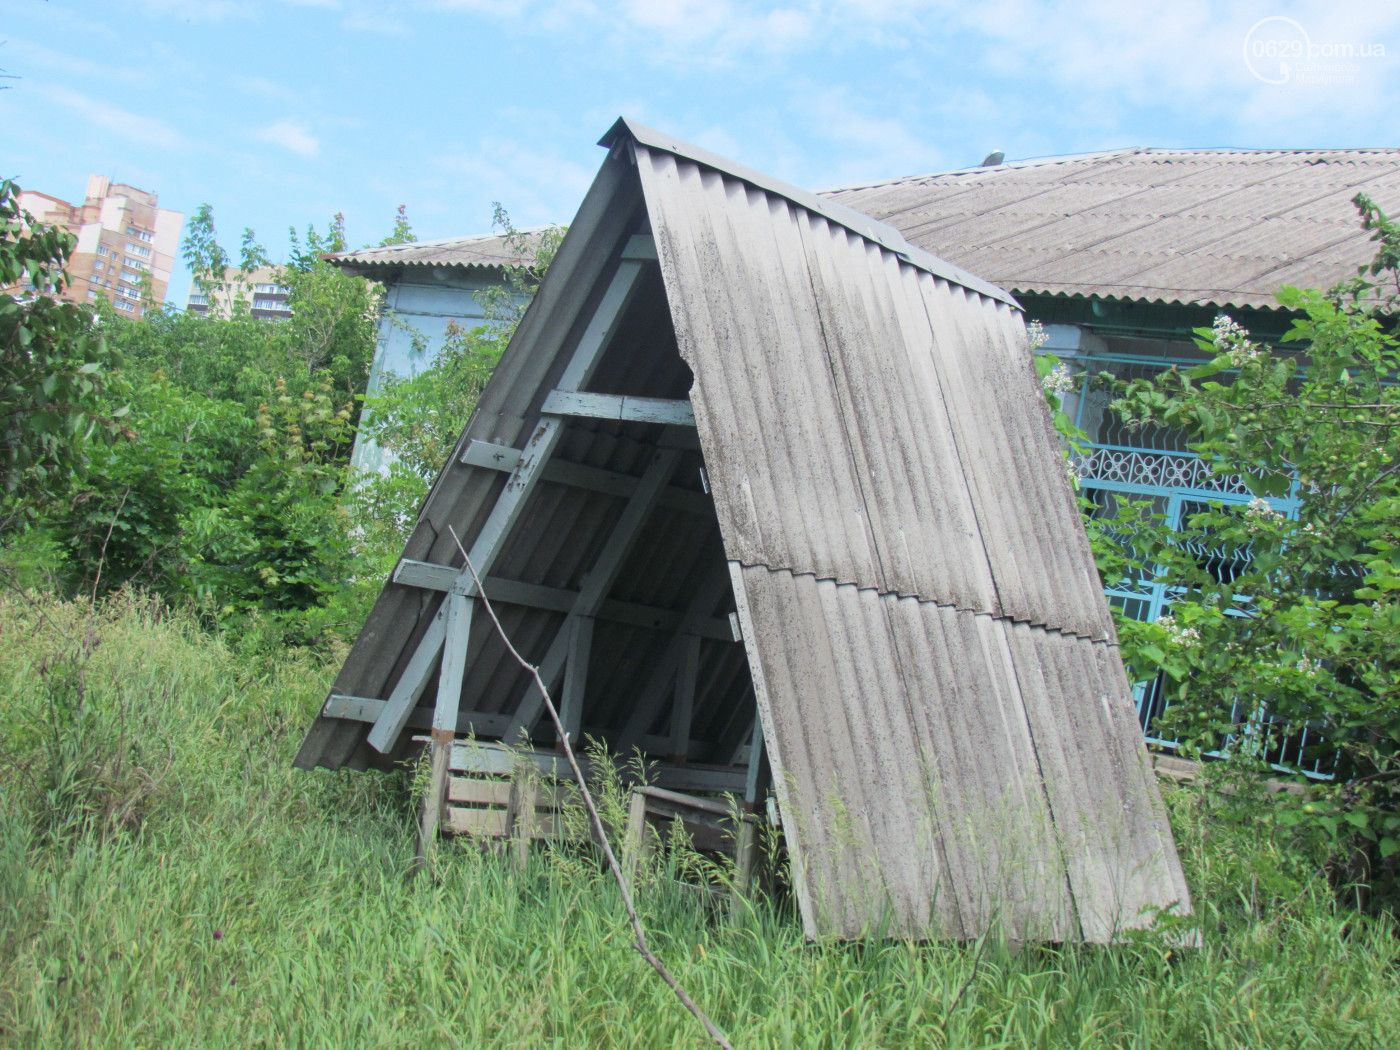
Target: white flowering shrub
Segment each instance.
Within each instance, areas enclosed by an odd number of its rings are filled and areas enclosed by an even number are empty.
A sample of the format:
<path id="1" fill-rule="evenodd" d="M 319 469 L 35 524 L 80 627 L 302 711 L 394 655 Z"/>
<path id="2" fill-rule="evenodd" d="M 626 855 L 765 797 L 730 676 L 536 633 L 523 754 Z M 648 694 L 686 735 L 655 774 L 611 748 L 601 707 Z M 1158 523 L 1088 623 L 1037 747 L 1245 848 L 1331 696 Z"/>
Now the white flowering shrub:
<path id="1" fill-rule="evenodd" d="M 1383 246 L 1378 261 L 1346 285 L 1325 293 L 1284 288 L 1278 300 L 1299 317 L 1278 349 L 1264 348 L 1227 315 L 1196 334 L 1210 361 L 1121 384 L 1112 407 L 1126 422 L 1180 429 L 1214 472 L 1242 477 L 1253 494 L 1249 501 L 1209 503 L 1174 532 L 1147 512 L 1127 528 L 1121 508 L 1111 535 L 1100 526 L 1093 537 L 1107 579 L 1134 572 L 1172 587 L 1172 614 L 1154 623 L 1120 622 L 1124 653 L 1140 680 L 1164 673 L 1168 709 L 1158 728 L 1202 751 L 1223 746 L 1265 764 L 1272 744 L 1307 730 L 1312 743 L 1302 762 L 1324 761 L 1337 775 L 1330 787 L 1314 787 L 1292 814 L 1300 831 L 1331 836 L 1352 877 L 1400 897 L 1400 546 L 1400 348 L 1393 323 L 1400 280 L 1400 229 L 1364 198 L 1357 198 L 1367 226 Z"/>

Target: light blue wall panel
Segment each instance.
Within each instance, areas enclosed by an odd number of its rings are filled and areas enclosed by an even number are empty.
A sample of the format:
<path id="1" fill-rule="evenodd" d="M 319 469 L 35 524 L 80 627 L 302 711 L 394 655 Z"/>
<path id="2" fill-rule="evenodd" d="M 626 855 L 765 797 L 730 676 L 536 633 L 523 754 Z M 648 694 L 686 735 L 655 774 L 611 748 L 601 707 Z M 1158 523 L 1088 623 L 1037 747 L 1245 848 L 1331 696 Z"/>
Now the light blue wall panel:
<path id="1" fill-rule="evenodd" d="M 468 330 L 486 323 L 477 292 L 501 283 L 495 272 L 482 270 L 462 271 L 443 268 L 413 272 L 386 285 L 385 302 L 378 329 L 377 347 L 366 391 L 371 398 L 382 389 L 387 375 L 414 376 L 431 366 L 441 351 L 449 323 Z M 352 471 L 382 472 L 388 469 L 390 459 L 369 438 L 357 437 L 351 456 Z"/>

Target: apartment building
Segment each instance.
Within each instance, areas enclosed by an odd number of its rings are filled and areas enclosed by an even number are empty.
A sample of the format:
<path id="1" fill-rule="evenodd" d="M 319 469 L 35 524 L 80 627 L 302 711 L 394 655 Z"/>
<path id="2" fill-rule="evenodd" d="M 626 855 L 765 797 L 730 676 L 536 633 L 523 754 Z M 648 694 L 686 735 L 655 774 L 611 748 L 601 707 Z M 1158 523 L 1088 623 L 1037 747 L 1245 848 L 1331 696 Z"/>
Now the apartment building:
<path id="1" fill-rule="evenodd" d="M 230 317 L 241 303 L 255 318 L 278 319 L 290 317 L 289 289 L 279 281 L 279 267 L 261 267 L 248 271 L 232 269 L 226 271 L 223 283 L 211 289 L 195 285 L 191 289 L 186 306 L 188 312 L 202 315 L 211 314 L 220 317 Z"/>
<path id="2" fill-rule="evenodd" d="M 64 227 L 78 239 L 68 267 L 70 282 L 60 297 L 76 302 L 90 302 L 105 297 L 118 310 L 132 317 L 141 317 L 148 305 L 164 301 L 175 262 L 184 215 L 158 206 L 157 194 L 125 184 L 112 182 L 108 176 L 93 175 L 88 178 L 85 198 L 80 206 L 34 189 L 21 192 L 20 206 L 40 222 Z"/>

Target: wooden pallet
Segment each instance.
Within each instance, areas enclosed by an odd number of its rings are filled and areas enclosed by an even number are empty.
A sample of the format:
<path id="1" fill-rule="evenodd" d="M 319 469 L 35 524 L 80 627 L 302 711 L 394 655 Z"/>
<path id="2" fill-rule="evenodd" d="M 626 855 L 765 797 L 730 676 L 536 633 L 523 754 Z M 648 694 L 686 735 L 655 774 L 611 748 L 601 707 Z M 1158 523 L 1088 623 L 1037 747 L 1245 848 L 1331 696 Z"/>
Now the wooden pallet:
<path id="1" fill-rule="evenodd" d="M 442 826 L 443 832 L 488 840 L 508 840 L 517 862 L 523 865 L 531 842 L 536 840 L 562 838 L 569 835 L 562 811 L 578 794 L 572 785 L 542 779 L 525 768 L 510 776 L 479 774 L 454 775 L 449 779 Z"/>

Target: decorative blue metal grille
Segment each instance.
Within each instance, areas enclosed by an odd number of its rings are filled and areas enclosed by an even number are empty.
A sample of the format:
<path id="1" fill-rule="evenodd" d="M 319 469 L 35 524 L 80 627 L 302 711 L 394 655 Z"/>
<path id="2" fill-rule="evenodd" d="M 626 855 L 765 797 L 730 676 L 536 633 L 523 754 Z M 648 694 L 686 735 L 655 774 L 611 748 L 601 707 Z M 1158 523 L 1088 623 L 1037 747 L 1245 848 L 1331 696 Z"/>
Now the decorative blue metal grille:
<path id="1" fill-rule="evenodd" d="M 1171 362 L 1119 356 L 1081 359 L 1083 370 L 1076 410 L 1076 423 L 1094 439 L 1085 454 L 1074 457 L 1073 467 L 1086 495 L 1094 502 L 1096 515 L 1113 517 L 1119 498 L 1148 499 L 1173 528 L 1180 528 L 1186 517 L 1203 509 L 1206 503 L 1244 503 L 1253 498 L 1241 476 L 1215 474 L 1199 456 L 1187 450 L 1181 432 L 1149 427 L 1128 430 L 1107 408 L 1107 399 L 1092 383 L 1091 377 L 1105 370 L 1120 378 L 1148 375 L 1168 367 Z M 1330 780 L 1333 758 L 1306 758 L 1317 750 L 1318 732 L 1312 728 L 1286 739 L 1273 731 L 1267 711 L 1252 712 L 1247 720 L 1250 745 L 1261 749 L 1278 769 Z M 1105 589 L 1109 604 L 1131 619 L 1152 622 L 1169 612 L 1173 591 L 1146 569 Z M 1161 734 L 1156 726 L 1169 704 L 1163 676 L 1135 685 L 1139 720 L 1149 744 L 1175 750 L 1180 743 Z M 1237 576 L 1245 567 L 1223 558 L 1215 568 L 1225 579 Z M 1279 512 L 1296 517 L 1297 500 L 1270 500 Z M 1224 747 L 1238 746 L 1241 741 L 1226 741 Z"/>

